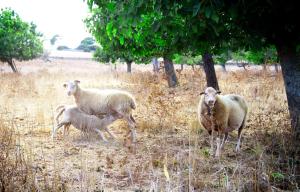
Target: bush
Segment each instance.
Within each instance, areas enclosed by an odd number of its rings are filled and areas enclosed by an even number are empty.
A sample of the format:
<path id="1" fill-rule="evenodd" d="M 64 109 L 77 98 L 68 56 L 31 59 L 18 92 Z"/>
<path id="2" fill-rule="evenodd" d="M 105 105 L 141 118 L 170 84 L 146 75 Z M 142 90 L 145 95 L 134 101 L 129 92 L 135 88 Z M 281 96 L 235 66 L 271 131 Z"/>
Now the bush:
<path id="1" fill-rule="evenodd" d="M 70 50 L 70 48 L 66 46 L 62 45 L 64 46 L 59 46 L 58 45 L 57 50 L 61 50 L 59 51 L 64 50 Z"/>

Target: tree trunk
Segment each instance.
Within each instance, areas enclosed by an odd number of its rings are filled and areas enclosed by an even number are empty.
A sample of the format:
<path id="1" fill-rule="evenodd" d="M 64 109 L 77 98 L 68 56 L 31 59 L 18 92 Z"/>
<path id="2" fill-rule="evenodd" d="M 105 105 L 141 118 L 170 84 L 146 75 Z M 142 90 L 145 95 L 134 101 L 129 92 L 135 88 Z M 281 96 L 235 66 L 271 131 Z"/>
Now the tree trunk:
<path id="1" fill-rule="evenodd" d="M 291 123 L 293 134 L 297 139 L 300 138 L 300 83 L 300 55 L 296 53 L 296 48 L 292 49 L 289 49 L 285 47 L 277 47 L 278 55 L 278 56 L 280 60 L 284 81 L 287 97 L 289 110 L 291 121 Z"/>
<path id="2" fill-rule="evenodd" d="M 159 72 L 159 69 L 158 60 L 156 57 L 152 59 L 153 68 L 153 72 L 155 73 Z"/>
<path id="3" fill-rule="evenodd" d="M 169 59 L 165 57 L 162 58 L 164 58 L 164 62 L 165 72 L 166 74 L 169 87 L 175 87 L 178 83 L 178 82 L 174 68 L 174 66 L 172 60 Z"/>
<path id="4" fill-rule="evenodd" d="M 226 67 L 224 62 L 222 65 L 221 63 L 221 65 L 223 72 L 227 72 Z"/>
<path id="5" fill-rule="evenodd" d="M 211 54 L 210 53 L 206 53 L 202 55 L 203 61 L 203 67 L 206 75 L 207 87 L 212 87 L 216 89 L 217 90 L 219 90 L 219 87 L 218 83 L 214 66 L 214 62 Z"/>
<path id="6" fill-rule="evenodd" d="M 274 66 L 276 73 L 280 72 L 279 71 L 278 67 L 278 63 L 275 63 Z"/>
<path id="7" fill-rule="evenodd" d="M 246 66 L 247 65 L 243 63 L 242 66 L 244 69 L 244 71 L 247 71 Z"/>
<path id="8" fill-rule="evenodd" d="M 9 59 L 11 60 L 7 60 L 7 61 L 9 65 L 12 69 L 14 73 L 17 73 L 18 71 L 14 62 L 13 59 Z"/>
<path id="9" fill-rule="evenodd" d="M 184 66 L 185 65 L 181 64 L 181 68 L 180 68 L 182 72 Z"/>
<path id="10" fill-rule="evenodd" d="M 267 65 L 265 64 L 263 64 L 263 71 L 267 71 Z"/>
<path id="11" fill-rule="evenodd" d="M 194 71 L 195 70 L 194 65 L 195 64 L 190 65 L 192 66 L 192 70 Z"/>
<path id="12" fill-rule="evenodd" d="M 131 66 L 132 62 L 130 61 L 126 61 L 127 67 L 127 73 L 131 73 Z"/>

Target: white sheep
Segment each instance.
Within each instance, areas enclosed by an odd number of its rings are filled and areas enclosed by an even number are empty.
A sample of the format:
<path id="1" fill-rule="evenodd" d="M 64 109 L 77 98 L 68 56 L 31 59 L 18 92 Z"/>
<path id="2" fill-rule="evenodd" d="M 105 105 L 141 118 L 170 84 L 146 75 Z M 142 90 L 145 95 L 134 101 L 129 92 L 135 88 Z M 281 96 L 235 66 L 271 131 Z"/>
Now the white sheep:
<path id="1" fill-rule="evenodd" d="M 83 89 L 79 87 L 80 81 L 76 80 L 74 81 L 70 81 L 66 84 L 64 84 L 64 87 L 67 88 L 67 93 L 69 96 L 74 95 L 76 105 L 83 111 L 88 114 L 97 116 L 105 114 L 116 114 L 127 121 L 130 129 L 131 137 L 132 142 L 136 142 L 136 133 L 135 129 L 136 123 L 132 115 L 132 110 L 136 108 L 136 104 L 133 96 L 129 93 L 124 91 L 113 89 L 106 89 L 102 90 L 96 89 Z"/>
<path id="2" fill-rule="evenodd" d="M 232 94 L 224 95 L 219 95 L 221 91 L 216 91 L 213 87 L 208 87 L 200 94 L 203 94 L 199 103 L 198 110 L 198 118 L 200 122 L 203 126 L 209 132 L 210 136 L 210 142 L 211 146 L 210 153 L 213 154 L 214 147 L 213 146 L 213 132 L 216 131 L 217 133 L 217 142 L 216 157 L 220 157 L 220 149 L 223 148 L 228 136 L 228 133 L 238 128 L 238 139 L 236 148 L 236 152 L 240 152 L 240 146 L 241 134 L 242 130 L 245 126 L 248 109 L 247 105 L 245 101 L 241 96 Z M 221 146 L 220 145 L 220 135 L 224 135 Z"/>
<path id="3" fill-rule="evenodd" d="M 61 127 L 64 126 L 64 134 L 65 136 L 65 131 L 68 130 L 70 125 L 72 125 L 76 128 L 84 132 L 97 132 L 104 141 L 107 142 L 106 138 L 104 136 L 100 130 L 104 130 L 107 131 L 112 138 L 115 138 L 113 134 L 106 127 L 117 119 L 121 118 L 120 117 L 116 115 L 106 115 L 102 118 L 101 119 L 98 117 L 93 115 L 89 115 L 80 110 L 77 106 L 72 106 L 62 105 L 57 107 L 57 110 L 59 110 L 58 114 L 56 116 L 57 127 L 53 128 L 52 135 L 52 139 L 56 135 L 56 131 Z M 59 122 L 59 118 L 63 113 L 63 118 L 61 122 Z"/>

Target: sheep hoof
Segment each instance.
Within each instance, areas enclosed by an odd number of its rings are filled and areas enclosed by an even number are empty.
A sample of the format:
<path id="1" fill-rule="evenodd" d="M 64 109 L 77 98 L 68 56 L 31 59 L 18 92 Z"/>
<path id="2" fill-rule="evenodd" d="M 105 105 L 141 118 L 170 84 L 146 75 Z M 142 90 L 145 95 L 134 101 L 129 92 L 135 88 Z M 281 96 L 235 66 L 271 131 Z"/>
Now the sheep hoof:
<path id="1" fill-rule="evenodd" d="M 235 152 L 238 153 L 240 152 L 240 147 L 237 146 L 235 149 Z"/>

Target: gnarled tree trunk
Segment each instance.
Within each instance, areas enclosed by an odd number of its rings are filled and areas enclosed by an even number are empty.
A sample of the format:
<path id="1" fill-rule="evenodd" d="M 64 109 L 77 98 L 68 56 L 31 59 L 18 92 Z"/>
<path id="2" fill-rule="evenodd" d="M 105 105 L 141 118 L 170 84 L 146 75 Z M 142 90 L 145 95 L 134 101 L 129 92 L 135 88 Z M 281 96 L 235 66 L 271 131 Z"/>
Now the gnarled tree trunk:
<path id="1" fill-rule="evenodd" d="M 152 59 L 153 68 L 153 72 L 155 73 L 159 72 L 159 67 L 158 63 L 159 65 L 158 60 L 156 57 Z"/>
<path id="2" fill-rule="evenodd" d="M 211 54 L 209 53 L 205 53 L 202 55 L 203 63 L 203 67 L 206 75 L 207 87 L 212 87 L 216 89 L 217 90 L 219 90 L 219 86 L 218 83 L 214 66 L 214 62 Z"/>
<path id="3" fill-rule="evenodd" d="M 193 72 L 195 69 L 194 64 L 191 65 Z"/>
<path id="4" fill-rule="evenodd" d="M 13 60 L 14 59 L 11 59 L 7 60 L 7 62 L 12 69 L 14 73 L 17 73 L 18 71 L 16 66 Z"/>
<path id="5" fill-rule="evenodd" d="M 172 60 L 171 60 L 164 56 L 163 58 L 164 60 L 164 64 L 165 72 L 166 74 L 169 87 L 175 87 L 178 83 L 178 82 L 174 68 L 174 66 Z"/>
<path id="6" fill-rule="evenodd" d="M 284 81 L 287 97 L 289 110 L 291 121 L 292 131 L 296 138 L 300 138 L 300 55 L 296 53 L 296 48 L 290 49 L 292 48 L 284 47 L 277 47 L 278 55 L 280 60 Z"/>
<path id="7" fill-rule="evenodd" d="M 131 73 L 131 69 L 132 61 L 126 61 L 127 67 L 127 73 Z"/>
<path id="8" fill-rule="evenodd" d="M 263 71 L 267 71 L 267 64 L 265 63 L 261 66 L 263 66 Z"/>
<path id="9" fill-rule="evenodd" d="M 274 68 L 277 74 L 279 72 L 278 65 L 278 63 L 275 63 L 274 66 Z"/>

